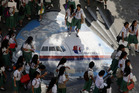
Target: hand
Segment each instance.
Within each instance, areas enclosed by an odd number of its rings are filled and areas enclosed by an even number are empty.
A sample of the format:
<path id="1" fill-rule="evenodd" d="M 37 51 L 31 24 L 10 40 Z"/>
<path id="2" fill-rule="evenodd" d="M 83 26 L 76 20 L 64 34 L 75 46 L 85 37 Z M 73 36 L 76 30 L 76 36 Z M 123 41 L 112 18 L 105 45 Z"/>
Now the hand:
<path id="1" fill-rule="evenodd" d="M 44 75 L 47 75 L 47 72 L 45 72 Z"/>
<path id="2" fill-rule="evenodd" d="M 16 84 L 13 85 L 16 87 Z"/>

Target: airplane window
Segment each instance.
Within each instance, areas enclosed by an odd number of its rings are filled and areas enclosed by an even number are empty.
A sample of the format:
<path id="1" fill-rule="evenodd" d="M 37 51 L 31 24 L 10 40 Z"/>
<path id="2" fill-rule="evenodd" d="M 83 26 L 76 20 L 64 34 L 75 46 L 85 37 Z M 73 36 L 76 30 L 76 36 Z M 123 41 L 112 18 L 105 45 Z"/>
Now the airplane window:
<path id="1" fill-rule="evenodd" d="M 63 52 L 66 51 L 65 47 L 63 46 L 61 46 L 61 48 Z"/>
<path id="2" fill-rule="evenodd" d="M 54 46 L 50 46 L 49 49 L 49 51 L 56 51 L 55 47 Z"/>
<path id="3" fill-rule="evenodd" d="M 62 52 L 61 48 L 58 46 L 56 46 L 56 50 L 58 51 L 61 51 Z"/>
<path id="4" fill-rule="evenodd" d="M 43 46 L 42 51 L 48 51 L 48 46 Z"/>

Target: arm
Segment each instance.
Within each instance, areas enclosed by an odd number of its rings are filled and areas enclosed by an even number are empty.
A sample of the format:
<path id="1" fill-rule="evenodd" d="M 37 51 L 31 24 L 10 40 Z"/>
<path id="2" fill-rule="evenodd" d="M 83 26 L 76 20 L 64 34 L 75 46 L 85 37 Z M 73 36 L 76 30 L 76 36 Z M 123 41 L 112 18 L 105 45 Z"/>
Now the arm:
<path id="1" fill-rule="evenodd" d="M 9 46 L 5 52 L 8 53 L 9 52 L 9 48 L 10 48 Z"/>
<path id="2" fill-rule="evenodd" d="M 136 35 L 138 38 L 138 29 Z"/>
<path id="3" fill-rule="evenodd" d="M 122 40 L 124 43 L 124 32 L 122 32 Z"/>
<path id="4" fill-rule="evenodd" d="M 90 76 L 94 83 L 95 83 L 95 80 L 93 76 Z"/>
<path id="5" fill-rule="evenodd" d="M 3 72 L 4 77 L 7 78 L 7 76 L 5 72 Z"/>
<path id="6" fill-rule="evenodd" d="M 32 86 L 32 93 L 34 93 L 34 86 Z"/>
<path id="7" fill-rule="evenodd" d="M 16 88 L 16 77 L 14 77 L 14 85 Z"/>

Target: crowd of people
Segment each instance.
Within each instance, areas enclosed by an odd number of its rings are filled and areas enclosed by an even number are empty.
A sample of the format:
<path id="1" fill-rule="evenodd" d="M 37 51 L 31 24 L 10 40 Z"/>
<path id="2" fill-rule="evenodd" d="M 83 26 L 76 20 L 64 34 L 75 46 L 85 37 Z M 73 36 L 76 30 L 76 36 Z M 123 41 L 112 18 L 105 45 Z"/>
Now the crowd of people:
<path id="1" fill-rule="evenodd" d="M 40 22 L 42 20 L 42 16 L 44 13 L 46 9 L 50 9 L 51 7 L 51 0 L 48 1 L 50 2 L 46 2 L 49 0 L 0 0 L 0 21 L 3 21 L 1 22 L 6 23 L 6 27 L 7 26 L 9 31 L 12 30 L 16 32 L 16 26 L 21 26 L 21 27 L 23 26 L 23 22 L 26 17 L 29 20 L 31 20 L 32 16 L 37 15 L 35 16 L 39 16 L 38 18 Z M 8 6 L 10 5 L 9 2 L 17 3 L 16 4 L 16 6 L 10 7 L 12 6 Z"/>
<path id="2" fill-rule="evenodd" d="M 0 16 L 2 17 L 2 21 L 6 23 L 9 29 L 8 33 L 4 38 L 2 34 L 2 29 L 0 29 L 0 63 L 0 90 L 5 91 L 4 85 L 5 79 L 6 81 L 7 76 L 5 72 L 8 71 L 11 73 L 12 82 L 13 88 L 14 93 L 19 93 L 22 89 L 22 85 L 26 89 L 27 89 L 32 93 L 41 93 L 41 79 L 45 77 L 47 74 L 47 72 L 43 73 L 41 72 L 46 70 L 45 64 L 44 66 L 39 60 L 39 56 L 36 54 L 32 55 L 32 53 L 36 51 L 32 42 L 33 41 L 33 37 L 29 36 L 22 46 L 21 48 L 22 54 L 18 59 L 17 62 L 12 62 L 13 57 L 13 53 L 16 51 L 16 47 L 18 46 L 16 39 L 15 28 L 18 24 L 18 22 L 20 26 L 22 26 L 23 20 L 26 16 L 28 20 L 31 20 L 31 16 L 35 13 L 35 14 L 39 15 L 39 21 L 43 20 L 42 19 L 42 14 L 44 13 L 45 9 L 44 5 L 47 3 L 42 0 L 29 0 L 31 1 L 25 0 L 21 0 L 21 2 L 10 0 L 10 2 L 17 2 L 17 7 L 8 7 L 8 0 L 2 0 L 1 2 L 1 6 L 2 12 L 1 10 Z M 127 53 L 125 50 L 126 46 L 127 47 L 131 50 L 131 44 L 134 43 L 135 45 L 135 52 L 138 52 L 138 46 L 137 48 L 138 41 L 137 36 L 138 38 L 138 33 L 137 22 L 135 19 L 129 28 L 129 22 L 125 22 L 124 26 L 119 34 L 121 42 L 128 41 L 128 45 L 127 46 L 121 45 L 119 45 L 118 49 L 114 51 L 114 52 L 111 57 L 112 59 L 112 63 L 108 71 L 102 70 L 100 71 L 96 77 L 94 76 L 93 72 L 93 68 L 95 65 L 93 61 L 89 63 L 89 67 L 88 69 L 84 74 L 85 83 L 83 88 L 80 92 L 90 92 L 92 84 L 93 82 L 95 85 L 95 89 L 94 87 L 93 93 L 107 93 L 108 89 L 112 88 L 111 87 L 111 80 L 114 78 L 118 79 L 117 80 L 117 84 L 119 88 L 119 92 L 120 91 L 124 93 L 128 93 L 129 90 L 128 85 L 134 85 L 133 77 L 130 60 L 127 57 Z M 77 5 L 77 10 L 75 4 L 76 3 L 71 0 L 67 0 L 69 1 L 66 1 L 67 5 L 66 10 L 65 21 L 68 28 L 69 35 L 71 35 L 72 30 L 75 26 L 76 36 L 79 37 L 78 34 L 81 27 L 81 25 L 84 21 L 83 15 L 83 11 L 80 4 Z M 66 93 L 66 84 L 69 80 L 69 76 L 65 74 L 65 68 L 70 69 L 70 67 L 64 65 L 67 61 L 67 59 L 63 57 L 60 61 L 56 69 L 56 73 L 55 77 L 52 78 L 47 88 L 47 93 Z M 29 73 L 29 77 L 30 79 L 29 81 L 25 83 L 21 83 L 21 78 Z M 107 72 L 110 73 L 112 70 L 112 75 L 105 81 L 103 77 L 104 77 Z M 29 72 L 25 71 L 27 66 L 29 66 Z M 129 33 L 129 36 L 127 36 L 127 33 Z"/>

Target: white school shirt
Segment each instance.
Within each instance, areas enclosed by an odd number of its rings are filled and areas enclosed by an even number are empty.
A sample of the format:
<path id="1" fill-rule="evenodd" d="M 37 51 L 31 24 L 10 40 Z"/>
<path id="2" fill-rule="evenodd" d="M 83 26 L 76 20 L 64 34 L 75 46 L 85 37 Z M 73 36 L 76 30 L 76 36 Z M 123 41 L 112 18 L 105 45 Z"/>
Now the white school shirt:
<path id="1" fill-rule="evenodd" d="M 15 40 L 15 36 L 11 37 L 9 40 L 10 45 L 11 44 L 15 43 L 14 38 Z"/>
<path id="2" fill-rule="evenodd" d="M 64 84 L 64 81 L 66 81 L 66 78 L 64 73 L 63 75 L 59 77 L 58 83 L 63 84 Z"/>
<path id="3" fill-rule="evenodd" d="M 33 78 L 32 85 L 33 86 L 35 87 L 33 88 L 39 88 L 39 87 L 41 83 L 41 82 L 40 78 L 37 79 L 36 77 L 34 80 Z"/>
<path id="4" fill-rule="evenodd" d="M 9 1 L 7 0 L 2 0 L 2 5 L 3 5 L 7 2 Z M 7 8 L 8 7 L 8 3 L 3 7 Z"/>
<path id="5" fill-rule="evenodd" d="M 36 70 L 36 71 L 40 73 L 41 76 L 41 72 L 39 68 Z"/>
<path id="6" fill-rule="evenodd" d="M 26 43 L 23 45 L 23 48 L 28 49 L 32 49 L 32 44 L 30 45 Z M 29 51 L 24 51 L 27 52 L 31 52 Z"/>
<path id="7" fill-rule="evenodd" d="M 124 32 L 124 38 L 126 38 L 128 33 L 128 29 L 127 29 L 124 27 L 123 27 L 120 33 L 121 38 L 122 36 L 122 32 Z"/>
<path id="8" fill-rule="evenodd" d="M 5 72 L 5 67 L 4 66 L 0 68 L 0 72 L 1 76 L 3 76 L 3 72 Z"/>
<path id="9" fill-rule="evenodd" d="M 75 9 L 75 13 L 76 12 L 75 18 L 77 19 L 81 19 L 81 13 L 83 16 L 83 10 L 81 8 L 79 12 L 78 10 L 77 13 Z"/>
<path id="10" fill-rule="evenodd" d="M 100 89 L 101 89 L 105 88 L 103 87 L 108 85 L 105 83 L 104 83 L 103 77 L 100 77 L 98 74 L 95 82 L 96 87 Z"/>
<path id="11" fill-rule="evenodd" d="M 43 4 L 43 0 L 40 1 L 42 2 L 38 3 L 38 6 L 42 6 L 40 5 Z"/>
<path id="12" fill-rule="evenodd" d="M 14 16 L 13 12 L 14 10 L 12 6 L 9 10 L 10 16 Z"/>
<path id="13" fill-rule="evenodd" d="M 124 72 L 125 67 L 125 63 L 126 59 L 121 58 L 123 59 L 119 60 L 118 68 L 119 66 L 119 69 L 120 67 L 123 72 Z M 120 66 L 120 64 L 122 64 L 122 69 Z"/>
<path id="14" fill-rule="evenodd" d="M 119 60 L 119 59 L 121 55 L 122 51 L 118 51 L 116 54 L 115 59 L 118 60 Z"/>
<path id="15" fill-rule="evenodd" d="M 35 69 L 36 64 L 35 63 L 31 63 L 31 68 L 34 69 Z"/>
<path id="16" fill-rule="evenodd" d="M 57 85 L 55 83 L 54 86 L 52 88 L 52 93 L 57 93 Z"/>
<path id="17" fill-rule="evenodd" d="M 3 55 L 7 55 L 9 53 L 6 53 L 7 48 L 5 47 L 1 49 L 3 50 L 2 51 Z"/>
<path id="18" fill-rule="evenodd" d="M 130 82 L 131 79 L 133 79 L 133 74 L 131 72 L 126 78 L 124 75 L 123 79 L 124 81 L 129 82 Z"/>
<path id="19" fill-rule="evenodd" d="M 93 69 L 89 68 L 88 69 L 88 76 L 91 80 L 91 77 L 89 76 L 94 76 L 93 73 Z"/>
<path id="20" fill-rule="evenodd" d="M 138 30 L 137 25 L 136 27 L 135 25 L 134 30 L 136 32 L 132 33 L 129 32 L 130 35 L 136 35 Z M 130 27 L 131 32 L 133 32 L 132 29 L 132 27 Z"/>
<path id="21" fill-rule="evenodd" d="M 13 74 L 14 77 L 12 78 L 14 79 L 15 76 L 17 82 L 18 81 L 21 79 L 21 72 L 19 70 L 15 70 Z"/>
<path id="22" fill-rule="evenodd" d="M 66 12 L 68 17 L 72 16 L 71 15 L 71 13 L 70 9 L 66 9 L 68 10 Z"/>

